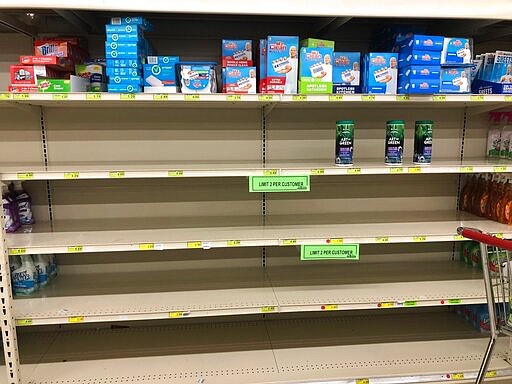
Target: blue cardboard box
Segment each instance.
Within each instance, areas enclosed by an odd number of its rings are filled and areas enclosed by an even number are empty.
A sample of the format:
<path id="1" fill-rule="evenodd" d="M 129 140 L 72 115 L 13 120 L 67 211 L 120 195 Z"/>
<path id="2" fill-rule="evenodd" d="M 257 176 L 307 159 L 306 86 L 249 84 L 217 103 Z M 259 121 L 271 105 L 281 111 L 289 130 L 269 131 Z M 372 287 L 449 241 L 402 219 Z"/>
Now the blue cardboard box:
<path id="1" fill-rule="evenodd" d="M 417 35 L 415 34 L 400 42 L 400 51 L 422 50 L 435 51 L 442 51 L 443 47 L 444 37 L 442 36 L 424 35 Z"/>
<path id="2" fill-rule="evenodd" d="M 115 59 L 119 58 L 128 59 L 140 59 L 145 53 L 143 47 L 137 42 L 105 42 L 105 46 L 106 58 L 109 59 L 113 58 Z"/>
<path id="3" fill-rule="evenodd" d="M 113 25 L 138 25 L 144 30 L 148 31 L 152 30 L 152 25 L 148 20 L 141 16 L 126 16 L 124 17 L 112 17 L 110 23 Z"/>
<path id="4" fill-rule="evenodd" d="M 398 81 L 398 53 L 368 53 L 365 57 L 363 62 L 364 66 L 363 77 L 364 91 L 365 93 L 388 94 L 396 94 Z"/>
<path id="5" fill-rule="evenodd" d="M 472 84 L 472 92 L 478 94 L 512 94 L 512 84 L 508 83 L 497 83 L 476 79 Z"/>
<path id="6" fill-rule="evenodd" d="M 145 64 L 143 68 L 144 78 L 144 86 L 153 87 L 176 86 L 176 72 L 174 63 L 166 65 L 150 64 Z"/>
<path id="7" fill-rule="evenodd" d="M 140 77 L 129 77 L 115 76 L 109 78 L 109 84 L 126 84 L 126 85 L 130 84 L 134 86 L 141 86 L 143 83 L 143 79 Z"/>
<path id="8" fill-rule="evenodd" d="M 107 76 L 112 77 L 116 76 L 127 77 L 140 77 L 141 75 L 141 69 L 139 68 L 125 67 L 108 67 L 107 66 L 106 71 Z"/>
<path id="9" fill-rule="evenodd" d="M 439 66 L 441 62 L 441 52 L 435 51 L 413 50 L 409 52 L 400 53 L 399 62 L 400 67 L 404 67 L 412 65 L 420 65 Z"/>
<path id="10" fill-rule="evenodd" d="M 124 84 L 108 84 L 107 87 L 108 92 L 119 93 L 137 93 L 142 91 L 142 87 L 140 85 Z"/>
<path id="11" fill-rule="evenodd" d="M 440 80 L 439 79 L 435 80 L 412 80 L 399 83 L 398 88 L 398 94 L 434 94 L 439 93 L 440 87 Z"/>
<path id="12" fill-rule="evenodd" d="M 142 29 L 137 25 L 106 25 L 105 28 L 106 30 L 107 42 L 114 42 L 118 41 L 129 42 L 137 42 L 143 39 L 144 37 Z"/>
<path id="13" fill-rule="evenodd" d="M 470 93 L 471 87 L 470 72 L 470 68 L 458 67 L 445 67 L 441 69 L 441 80 L 440 93 Z"/>
<path id="14" fill-rule="evenodd" d="M 412 65 L 407 67 L 401 68 L 399 70 L 399 83 L 404 80 L 406 81 L 413 80 L 440 80 L 440 74 L 441 66 L 428 66 Z"/>
<path id="15" fill-rule="evenodd" d="M 459 38 L 445 37 L 443 47 L 441 60 L 441 64 L 445 64 L 450 65 L 455 64 L 459 64 L 472 65 L 472 54 L 471 41 L 467 38 Z"/>
<path id="16" fill-rule="evenodd" d="M 496 51 L 494 57 L 494 61 L 490 81 L 498 83 L 512 83 L 512 52 L 506 51 Z"/>
<path id="17" fill-rule="evenodd" d="M 360 52 L 334 52 L 333 57 L 333 93 L 342 93 L 346 94 L 361 93 L 361 82 L 360 59 Z"/>
<path id="18" fill-rule="evenodd" d="M 298 72 L 298 68 L 299 40 L 298 36 L 268 36 L 267 43 L 267 56 L 266 79 L 266 92 L 276 94 L 297 94 Z"/>
<path id="19" fill-rule="evenodd" d="M 139 59 L 110 59 L 106 58 L 106 64 L 107 68 L 111 67 L 128 68 L 137 68 L 141 70 L 143 65 L 141 60 Z"/>
<path id="20" fill-rule="evenodd" d="M 223 69 L 223 90 L 227 93 L 244 93 L 253 94 L 257 93 L 257 88 L 256 67 L 227 67 Z"/>
<path id="21" fill-rule="evenodd" d="M 300 51 L 299 74 L 300 72 L 299 83 L 299 93 L 304 94 L 327 94 L 332 92 L 332 81 L 333 67 L 332 63 L 333 59 L 333 49 L 328 47 L 321 47 L 315 48 L 301 47 Z"/>
<path id="22" fill-rule="evenodd" d="M 147 56 L 146 60 L 146 64 L 158 65 L 165 66 L 174 65 L 181 60 L 179 56 Z"/>

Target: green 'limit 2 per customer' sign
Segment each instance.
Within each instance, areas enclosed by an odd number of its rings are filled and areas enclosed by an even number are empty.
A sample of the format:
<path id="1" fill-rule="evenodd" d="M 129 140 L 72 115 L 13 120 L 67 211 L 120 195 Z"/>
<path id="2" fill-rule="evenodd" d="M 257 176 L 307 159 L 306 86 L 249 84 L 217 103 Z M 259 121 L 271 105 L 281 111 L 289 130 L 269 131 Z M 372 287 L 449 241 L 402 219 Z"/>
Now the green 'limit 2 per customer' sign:
<path id="1" fill-rule="evenodd" d="M 249 192 L 305 192 L 310 191 L 310 179 L 309 175 L 301 175 L 297 176 L 249 176 Z"/>
<path id="2" fill-rule="evenodd" d="M 305 261 L 308 260 L 331 260 L 335 259 L 342 260 L 359 260 L 359 244 L 345 244 L 341 245 L 301 245 L 301 260 Z"/>

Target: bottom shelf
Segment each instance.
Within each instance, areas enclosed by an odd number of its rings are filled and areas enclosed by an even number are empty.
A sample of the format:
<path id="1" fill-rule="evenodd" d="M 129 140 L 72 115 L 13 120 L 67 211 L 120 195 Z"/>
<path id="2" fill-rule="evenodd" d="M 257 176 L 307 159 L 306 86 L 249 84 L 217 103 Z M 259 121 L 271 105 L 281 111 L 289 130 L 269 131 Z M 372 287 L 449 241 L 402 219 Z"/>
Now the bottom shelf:
<path id="1" fill-rule="evenodd" d="M 460 317 L 446 309 L 431 311 L 419 309 L 412 311 L 357 312 L 342 316 L 330 313 L 308 318 L 287 315 L 271 316 L 264 319 L 230 322 L 214 319 L 207 323 L 192 323 L 190 319 L 179 320 L 171 325 L 121 323 L 98 329 L 80 327 L 47 331 L 42 328 L 20 329 L 19 338 L 23 382 L 34 384 L 92 383 L 211 384 L 329 383 L 344 384 L 364 383 L 367 378 L 371 384 L 410 383 L 439 383 L 456 379 L 460 382 L 470 382 L 475 377 L 487 345 L 487 338 L 477 332 Z M 512 367 L 503 359 L 509 342 L 504 338 L 499 340 L 490 368 L 494 378 L 512 380 Z"/>

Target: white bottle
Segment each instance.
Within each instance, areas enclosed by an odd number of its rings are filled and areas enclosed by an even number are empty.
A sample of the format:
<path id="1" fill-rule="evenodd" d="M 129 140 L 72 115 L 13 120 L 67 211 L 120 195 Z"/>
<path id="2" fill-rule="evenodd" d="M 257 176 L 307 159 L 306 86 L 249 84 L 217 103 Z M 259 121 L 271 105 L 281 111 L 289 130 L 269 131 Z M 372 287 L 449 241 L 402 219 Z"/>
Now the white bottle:
<path id="1" fill-rule="evenodd" d="M 50 270 L 50 266 L 47 257 L 44 255 L 37 254 L 32 256 L 34 264 L 38 273 L 38 284 L 40 288 L 44 287 L 48 284 L 49 280 Z"/>
<path id="2" fill-rule="evenodd" d="M 11 255 L 10 257 L 9 255 L 9 262 L 11 275 L 11 277 L 14 270 L 19 268 L 21 266 L 21 262 L 19 256 L 15 255 Z"/>
<path id="3" fill-rule="evenodd" d="M 13 270 L 12 276 L 14 295 L 31 295 L 37 291 L 38 283 L 38 277 L 36 268 L 34 264 L 30 255 L 20 255 L 21 264 L 18 268 Z"/>

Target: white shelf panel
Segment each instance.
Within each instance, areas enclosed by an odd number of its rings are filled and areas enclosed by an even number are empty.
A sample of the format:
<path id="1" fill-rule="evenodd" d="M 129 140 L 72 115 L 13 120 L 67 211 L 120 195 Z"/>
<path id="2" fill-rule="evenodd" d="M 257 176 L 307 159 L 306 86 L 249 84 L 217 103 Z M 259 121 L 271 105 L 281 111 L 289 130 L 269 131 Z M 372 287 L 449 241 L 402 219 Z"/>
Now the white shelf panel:
<path id="1" fill-rule="evenodd" d="M 440 0 L 435 0 L 420 4 L 416 7 L 410 7 L 410 3 L 404 0 L 398 0 L 388 6 L 382 5 L 370 0 L 360 1 L 354 4 L 348 1 L 326 0 L 323 7 L 319 7 L 315 4 L 304 1 L 298 3 L 291 0 L 285 0 L 277 4 L 269 0 L 262 0 L 253 4 L 231 0 L 226 0 L 216 5 L 200 0 L 192 0 L 185 3 L 168 3 L 163 4 L 157 0 L 148 0 L 143 3 L 133 0 L 92 0 L 83 4 L 73 4 L 71 9 L 139 12 L 165 12 L 188 13 L 286 15 L 319 16 L 384 17 L 398 18 L 403 17 L 446 18 L 446 4 Z M 450 7 L 458 12 L 450 12 L 448 16 L 452 18 L 497 19 L 512 19 L 512 6 L 507 0 L 495 0 L 484 8 L 480 7 L 475 3 L 468 3 L 463 0 L 454 0 Z M 64 0 L 54 0 L 49 2 L 42 0 L 4 0 L 1 7 L 19 9 L 20 7 L 29 8 L 70 9 L 70 3 Z"/>
<path id="2" fill-rule="evenodd" d="M 107 93 L 95 93 L 91 94 L 83 93 L 34 93 L 16 94 L 0 93 L 0 106 L 14 106 L 18 104 L 57 107 L 67 106 L 72 107 L 110 108 L 159 107 L 180 106 L 208 108 L 260 108 L 265 105 L 272 104 L 277 107 L 312 108 L 355 108 L 387 108 L 391 106 L 395 108 L 428 106 L 429 108 L 480 107 L 485 106 L 498 108 L 512 103 L 512 95 L 458 95 L 454 94 L 444 95 L 365 95 L 361 94 L 345 95 L 291 95 L 269 94 L 246 94 L 242 95 L 220 94 L 155 94 L 139 93 L 129 94 Z"/>
<path id="3" fill-rule="evenodd" d="M 455 233 L 458 226 L 479 228 L 487 233 L 500 234 L 507 238 L 512 237 L 512 227 L 468 214 L 457 214 L 453 212 L 420 212 L 410 212 L 406 218 L 403 214 L 390 212 L 346 214 L 340 224 L 338 215 L 306 215 L 266 216 L 266 225 L 261 224 L 262 217 L 217 217 L 156 219 L 66 220 L 50 223 L 40 223 L 23 229 L 31 233 L 21 232 L 7 235 L 7 245 L 10 254 L 32 254 L 98 252 L 149 250 L 268 246 L 294 246 L 303 244 L 356 243 L 360 244 L 430 242 L 464 240 Z"/>
<path id="4" fill-rule="evenodd" d="M 512 171 L 512 161 L 492 159 L 471 159 L 462 161 L 446 159 L 434 159 L 431 165 L 420 165 L 407 162 L 400 166 L 386 166 L 381 159 L 374 160 L 356 160 L 352 166 L 337 166 L 324 160 L 308 161 L 269 162 L 264 167 L 259 161 L 245 162 L 234 161 L 228 162 L 199 162 L 177 163 L 141 162 L 128 163 L 122 162 L 100 163 L 86 162 L 63 164 L 54 164 L 46 167 L 40 164 L 30 163 L 6 163 L 0 164 L 0 180 L 60 180 L 93 179 L 166 178 L 199 177 L 236 177 L 278 175 L 286 176 L 291 175 L 360 175 L 436 173 L 440 174 L 455 173 L 469 173 L 508 172 Z"/>
<path id="5" fill-rule="evenodd" d="M 151 272 L 86 274 L 60 276 L 35 297 L 16 299 L 14 307 L 18 325 L 39 325 L 84 322 L 120 321 L 219 316 L 287 312 L 332 311 L 436 306 L 485 303 L 485 293 L 481 274 L 462 263 L 449 261 L 430 263 L 419 262 L 401 263 L 349 264 L 338 266 L 310 266 L 293 267 L 218 269 Z"/>

